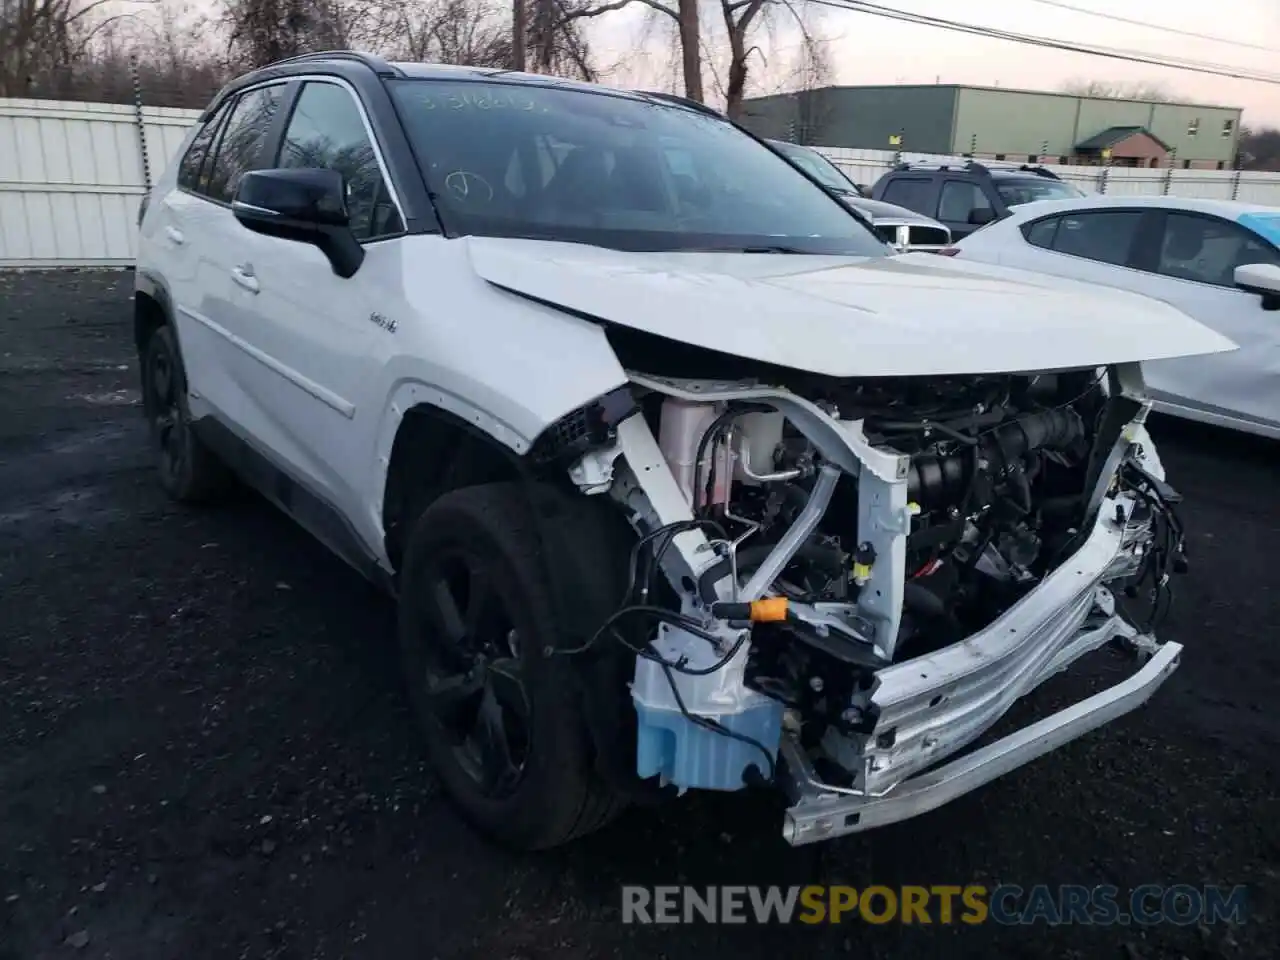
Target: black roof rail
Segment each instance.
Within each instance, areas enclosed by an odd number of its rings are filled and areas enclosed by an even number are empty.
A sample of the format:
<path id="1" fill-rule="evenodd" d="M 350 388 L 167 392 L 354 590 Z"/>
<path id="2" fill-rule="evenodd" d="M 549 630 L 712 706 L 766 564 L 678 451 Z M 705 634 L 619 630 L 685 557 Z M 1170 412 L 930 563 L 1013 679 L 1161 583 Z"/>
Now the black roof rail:
<path id="1" fill-rule="evenodd" d="M 721 119 L 725 118 L 724 114 L 705 104 L 686 97 L 674 94 L 654 91 L 637 90 L 633 92 L 643 96 L 660 100 L 687 108 L 708 115 Z"/>
<path id="2" fill-rule="evenodd" d="M 272 62 L 269 67 L 315 60 L 345 60 L 359 62 L 367 66 L 380 76 L 389 77 L 400 76 L 401 72 L 388 61 L 379 56 L 365 52 L 350 50 L 331 50 L 306 53 Z"/>
<path id="3" fill-rule="evenodd" d="M 980 175 L 989 175 L 990 171 L 988 167 L 969 158 L 962 163 L 951 161 L 902 161 L 893 168 L 896 171 L 934 171 L 938 172 L 947 171 L 959 171 L 970 172 Z"/>
<path id="4" fill-rule="evenodd" d="M 1018 169 L 1022 171 L 1029 172 L 1041 177 L 1060 180 L 1057 174 L 1040 164 L 1022 164 Z"/>

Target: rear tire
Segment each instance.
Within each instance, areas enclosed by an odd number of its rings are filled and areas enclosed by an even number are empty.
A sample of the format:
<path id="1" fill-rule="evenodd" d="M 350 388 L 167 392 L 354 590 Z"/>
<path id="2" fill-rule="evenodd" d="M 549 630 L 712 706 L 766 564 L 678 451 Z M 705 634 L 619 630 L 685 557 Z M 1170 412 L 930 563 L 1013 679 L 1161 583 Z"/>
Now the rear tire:
<path id="1" fill-rule="evenodd" d="M 512 848 L 531 850 L 556 846 L 603 826 L 625 806 L 622 798 L 602 781 L 594 767 L 591 742 L 577 694 L 572 656 L 544 656 L 544 650 L 561 646 L 544 554 L 526 489 L 518 483 L 496 483 L 451 491 L 432 503 L 412 525 L 401 573 L 399 597 L 399 639 L 408 689 L 428 751 L 449 798 L 465 818 L 484 834 Z"/>
<path id="2" fill-rule="evenodd" d="M 170 327 L 161 325 L 150 335 L 142 355 L 142 370 L 144 411 L 148 422 L 150 442 L 162 487 L 171 498 L 179 502 L 193 503 L 213 500 L 224 494 L 233 483 L 229 470 L 194 433 L 189 412 L 186 378 L 176 340 Z"/>

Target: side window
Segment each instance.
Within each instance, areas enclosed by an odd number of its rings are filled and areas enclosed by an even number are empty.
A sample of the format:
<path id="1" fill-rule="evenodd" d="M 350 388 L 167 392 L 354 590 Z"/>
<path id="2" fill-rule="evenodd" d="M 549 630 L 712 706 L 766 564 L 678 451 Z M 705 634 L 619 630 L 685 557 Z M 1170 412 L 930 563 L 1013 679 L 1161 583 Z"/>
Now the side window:
<path id="1" fill-rule="evenodd" d="M 1066 215 L 1061 218 L 1057 229 L 1053 247 L 1055 251 L 1115 265 L 1126 265 L 1142 214 L 1137 211 L 1107 211 Z"/>
<path id="2" fill-rule="evenodd" d="M 178 178 L 178 186 L 184 189 L 196 191 L 199 187 L 201 170 L 220 124 L 228 111 L 225 102 L 196 133 L 180 162 Z"/>
<path id="3" fill-rule="evenodd" d="M 1022 225 L 1021 231 L 1028 243 L 1034 246 L 1046 249 L 1052 249 L 1061 217 L 1050 217 Z"/>
<path id="4" fill-rule="evenodd" d="M 1256 235 L 1234 223 L 1216 218 L 1178 213 L 1171 213 L 1167 216 L 1156 269 L 1159 274 L 1180 279 L 1228 287 L 1234 287 L 1234 271 L 1237 266 L 1254 263 L 1280 264 L 1276 250 Z"/>
<path id="5" fill-rule="evenodd" d="M 972 211 L 980 209 L 991 209 L 991 204 L 981 189 L 973 182 L 948 180 L 943 183 L 938 208 L 937 219 L 944 222 L 968 223 Z"/>
<path id="6" fill-rule="evenodd" d="M 307 82 L 302 89 L 282 141 L 278 166 L 286 168 L 321 168 L 337 170 L 343 175 L 352 229 L 360 241 L 404 232 L 404 226 L 381 170 L 373 144 L 366 129 L 361 112 L 351 93 L 334 83 Z"/>
<path id="7" fill-rule="evenodd" d="M 932 216 L 933 181 L 926 178 L 895 178 L 889 183 L 880 199 L 884 202 L 904 207 L 925 215 Z"/>
<path id="8" fill-rule="evenodd" d="M 246 172 L 261 166 L 266 139 L 282 98 L 283 86 L 278 84 L 249 91 L 240 97 L 233 108 L 219 138 L 211 169 L 206 171 L 207 189 L 203 191 L 212 199 L 229 203 L 233 197 L 241 176 Z"/>

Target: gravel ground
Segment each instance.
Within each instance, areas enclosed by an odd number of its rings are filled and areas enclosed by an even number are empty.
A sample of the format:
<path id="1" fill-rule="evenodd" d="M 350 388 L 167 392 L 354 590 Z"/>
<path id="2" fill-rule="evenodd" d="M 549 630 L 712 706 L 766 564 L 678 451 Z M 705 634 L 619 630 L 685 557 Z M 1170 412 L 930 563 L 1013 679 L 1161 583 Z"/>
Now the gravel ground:
<path id="1" fill-rule="evenodd" d="M 1275 957 L 1280 863 L 1280 806 L 1277 795 L 1280 593 L 1273 560 L 1280 547 L 1279 446 L 1156 424 L 1172 480 L 1185 491 L 1194 577 L 1184 578 L 1167 635 L 1187 645 L 1182 667 L 1147 708 L 935 813 L 864 836 L 795 851 L 780 841 L 778 811 L 766 797 L 697 797 L 660 809 L 639 811 L 568 849 L 522 858 L 492 849 L 454 817 L 422 761 L 394 666 L 389 604 L 289 522 L 255 498 L 210 512 L 171 507 L 161 495 L 146 457 L 130 337 L 131 273 L 0 274 L 0 957 L 274 957 L 679 958 L 807 956 L 1085 958 Z M 619 923 L 620 883 L 905 884 L 1248 884 L 1251 918 L 1240 927 L 923 927 L 844 925 L 818 928 L 634 927 Z M 1123 668 L 1104 656 L 1031 699 L 1041 708 L 1082 693 Z"/>

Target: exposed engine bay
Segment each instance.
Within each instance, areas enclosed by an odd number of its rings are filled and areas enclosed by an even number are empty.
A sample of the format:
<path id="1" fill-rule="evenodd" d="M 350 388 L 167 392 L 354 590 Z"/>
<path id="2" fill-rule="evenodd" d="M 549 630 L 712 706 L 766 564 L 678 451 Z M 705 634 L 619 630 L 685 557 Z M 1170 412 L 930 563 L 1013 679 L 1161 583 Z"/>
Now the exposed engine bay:
<path id="1" fill-rule="evenodd" d="M 632 696 L 638 718 L 637 773 L 679 788 L 737 789 L 752 782 L 780 781 L 794 801 L 786 833 L 799 844 L 895 820 L 939 804 L 1013 767 L 1146 698 L 1176 663 L 1176 649 L 1166 650 L 1142 690 L 1070 724 L 1065 721 L 984 761 L 954 760 L 941 784 L 911 798 L 912 784 L 925 784 L 936 764 L 976 740 L 1019 697 L 1077 657 L 1103 645 L 1120 645 L 1149 661 L 1162 648 L 1152 634 L 1169 607 L 1170 573 L 1185 570 L 1185 548 L 1172 491 L 1146 435 L 1137 364 L 1111 368 L 982 376 L 776 383 L 676 380 L 636 373 L 627 396 L 607 398 L 593 416 L 610 442 L 593 445 L 572 464 L 570 476 L 586 494 L 607 493 L 623 505 L 640 537 L 631 557 L 629 595 L 592 642 L 608 636 L 637 653 Z M 1113 586 L 1146 610 L 1136 625 L 1116 610 Z"/>

